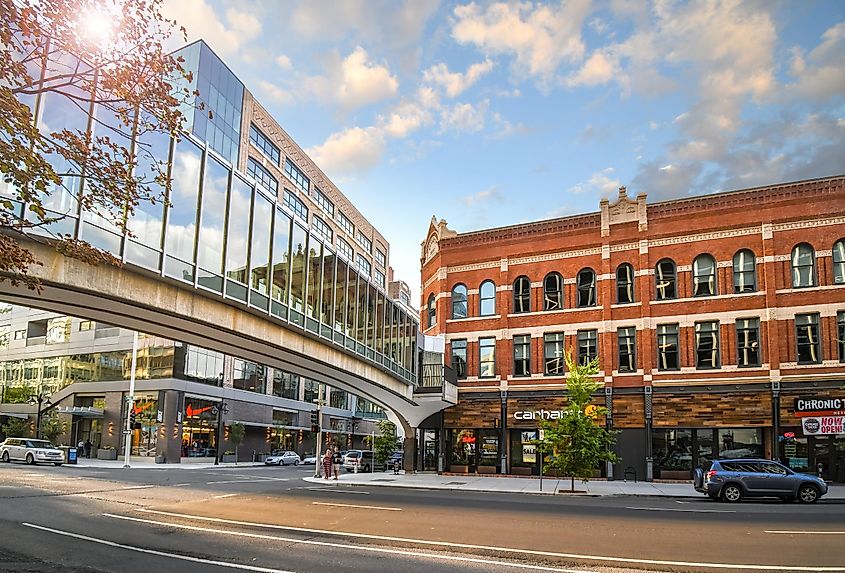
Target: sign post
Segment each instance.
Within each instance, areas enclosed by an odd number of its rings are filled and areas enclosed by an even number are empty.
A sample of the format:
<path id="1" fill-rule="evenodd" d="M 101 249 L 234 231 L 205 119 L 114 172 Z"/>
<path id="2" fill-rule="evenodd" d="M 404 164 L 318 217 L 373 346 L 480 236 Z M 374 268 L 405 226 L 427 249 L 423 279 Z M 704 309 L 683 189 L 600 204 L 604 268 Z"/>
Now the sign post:
<path id="1" fill-rule="evenodd" d="M 134 406 L 134 400 L 138 343 L 138 331 L 133 331 L 133 342 L 131 360 L 130 383 L 126 406 L 127 407 L 125 425 L 125 439 L 124 446 L 125 454 L 123 468 L 130 468 L 130 459 L 132 435 L 132 422 Z"/>

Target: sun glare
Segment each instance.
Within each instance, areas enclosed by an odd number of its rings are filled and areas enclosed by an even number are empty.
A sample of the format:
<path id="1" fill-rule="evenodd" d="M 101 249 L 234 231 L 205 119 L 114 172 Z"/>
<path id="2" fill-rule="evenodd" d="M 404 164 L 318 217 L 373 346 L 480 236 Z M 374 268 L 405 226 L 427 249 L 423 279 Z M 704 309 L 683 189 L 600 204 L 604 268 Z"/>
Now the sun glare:
<path id="1" fill-rule="evenodd" d="M 111 43 L 119 21 L 119 16 L 112 3 L 98 3 L 87 7 L 81 12 L 77 22 L 77 32 L 81 40 L 89 44 L 94 48 L 102 50 Z"/>

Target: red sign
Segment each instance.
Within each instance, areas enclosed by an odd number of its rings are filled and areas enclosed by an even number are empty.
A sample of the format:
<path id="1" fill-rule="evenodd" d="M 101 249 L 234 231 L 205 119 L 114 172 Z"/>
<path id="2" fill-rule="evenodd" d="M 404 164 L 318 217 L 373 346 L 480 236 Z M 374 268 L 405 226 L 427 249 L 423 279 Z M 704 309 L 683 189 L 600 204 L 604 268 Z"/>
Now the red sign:
<path id="1" fill-rule="evenodd" d="M 787 432 L 782 435 L 786 438 L 794 438 L 795 436 L 794 432 Z"/>
<path id="2" fill-rule="evenodd" d="M 212 409 L 212 406 L 209 406 L 201 408 L 195 408 L 189 403 L 186 408 L 186 417 L 190 418 L 198 416 L 203 413 Z"/>

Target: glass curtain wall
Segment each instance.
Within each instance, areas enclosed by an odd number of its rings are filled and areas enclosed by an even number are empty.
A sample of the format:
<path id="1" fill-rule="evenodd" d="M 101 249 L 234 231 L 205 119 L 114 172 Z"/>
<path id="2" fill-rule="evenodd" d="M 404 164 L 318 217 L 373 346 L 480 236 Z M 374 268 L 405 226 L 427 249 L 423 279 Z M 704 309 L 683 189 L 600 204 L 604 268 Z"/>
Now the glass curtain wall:
<path id="1" fill-rule="evenodd" d="M 247 300 L 249 235 L 252 206 L 252 197 L 253 191 L 250 185 L 238 176 L 233 176 L 229 200 L 228 227 L 226 242 L 226 261 L 227 295 L 232 296 L 244 302 Z"/>
<path id="2" fill-rule="evenodd" d="M 263 310 L 268 311 L 270 274 L 270 251 L 272 227 L 273 207 L 272 202 L 261 194 L 256 192 L 254 202 L 250 260 L 250 304 Z"/>
<path id="3" fill-rule="evenodd" d="M 323 251 L 324 247 L 322 243 L 312 239 L 309 247 L 308 278 L 308 285 L 306 297 L 306 311 L 307 321 L 306 325 L 307 329 L 313 332 L 319 332 L 319 322 L 321 315 L 320 310 L 320 296 L 322 292 L 322 283 Z"/>
<path id="4" fill-rule="evenodd" d="M 165 241 L 166 254 L 165 261 L 165 273 L 174 278 L 189 282 L 194 282 L 194 268 L 199 189 L 200 176 L 202 168 L 203 154 L 201 148 L 186 137 L 176 144 L 173 155 L 172 180 Z"/>
<path id="5" fill-rule="evenodd" d="M 307 263 L 307 232 L 298 224 L 294 222 L 293 227 L 291 245 L 291 280 L 290 295 L 291 321 L 301 326 L 304 324 L 303 317 L 307 284 L 306 285 Z"/>
<path id="6" fill-rule="evenodd" d="M 223 289 L 223 257 L 225 218 L 225 209 L 220 209 L 227 204 L 230 171 L 222 164 L 214 158 L 209 156 L 206 163 L 200 213 L 201 217 L 197 256 L 198 270 L 198 285 L 220 293 Z"/>
<path id="7" fill-rule="evenodd" d="M 276 217 L 274 228 L 273 247 L 273 269 L 271 295 L 272 301 L 272 313 L 278 316 L 287 317 L 288 300 L 290 273 L 290 240 L 291 218 L 278 207 L 275 209 Z"/>

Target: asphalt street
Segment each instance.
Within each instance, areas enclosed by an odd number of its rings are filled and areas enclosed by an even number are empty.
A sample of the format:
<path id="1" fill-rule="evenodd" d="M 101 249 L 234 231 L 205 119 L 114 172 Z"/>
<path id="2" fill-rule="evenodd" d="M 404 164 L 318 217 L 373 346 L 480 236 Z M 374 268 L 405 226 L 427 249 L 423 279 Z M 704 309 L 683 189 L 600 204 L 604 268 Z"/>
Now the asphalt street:
<path id="1" fill-rule="evenodd" d="M 579 497 L 432 491 L 371 486 L 351 487 L 332 481 L 316 484 L 301 481 L 314 470 L 301 467 L 262 467 L 183 469 L 138 468 L 122 469 L 34 466 L 0 464 L 0 571 L 101 571 L 134 572 L 204 571 L 321 572 L 592 571 L 604 573 L 627 571 L 845 571 L 845 503 L 825 499 L 812 506 L 758 500 L 732 505 L 707 500 L 639 497 Z"/>

